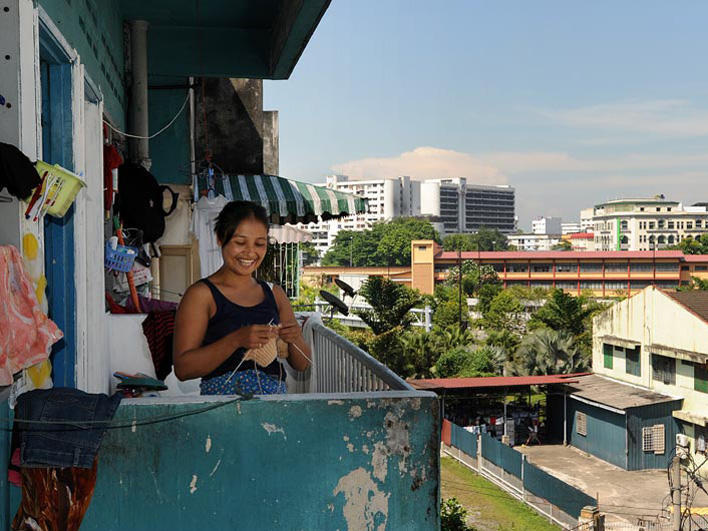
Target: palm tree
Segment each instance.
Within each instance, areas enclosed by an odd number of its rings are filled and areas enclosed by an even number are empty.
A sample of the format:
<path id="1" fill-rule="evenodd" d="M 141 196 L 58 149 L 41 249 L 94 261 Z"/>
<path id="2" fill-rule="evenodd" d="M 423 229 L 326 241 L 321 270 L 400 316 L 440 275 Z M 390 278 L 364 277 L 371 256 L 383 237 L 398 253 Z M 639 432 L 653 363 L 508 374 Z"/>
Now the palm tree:
<path id="1" fill-rule="evenodd" d="M 525 337 L 517 349 L 511 369 L 514 374 L 521 375 L 568 374 L 587 370 L 589 360 L 581 352 L 573 336 L 566 331 L 558 331 L 543 328 L 535 331 Z"/>
<path id="2" fill-rule="evenodd" d="M 586 321 L 597 309 L 582 296 L 573 296 L 559 289 L 555 289 L 551 293 L 546 303 L 533 316 L 532 320 L 542 324 L 553 330 L 561 331 L 566 331 L 574 336 L 578 336 L 584 333 L 586 329 Z"/>

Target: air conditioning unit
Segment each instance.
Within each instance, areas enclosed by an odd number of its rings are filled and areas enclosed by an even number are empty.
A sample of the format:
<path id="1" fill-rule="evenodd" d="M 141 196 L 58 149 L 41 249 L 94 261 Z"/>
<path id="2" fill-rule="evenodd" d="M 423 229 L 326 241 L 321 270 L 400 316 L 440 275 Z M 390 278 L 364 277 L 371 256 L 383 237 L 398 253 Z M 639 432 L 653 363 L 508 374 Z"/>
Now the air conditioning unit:
<path id="1" fill-rule="evenodd" d="M 689 449 L 689 441 L 688 437 L 684 434 L 678 433 L 680 434 L 676 434 L 676 454 L 680 459 L 684 459 L 688 457 Z"/>

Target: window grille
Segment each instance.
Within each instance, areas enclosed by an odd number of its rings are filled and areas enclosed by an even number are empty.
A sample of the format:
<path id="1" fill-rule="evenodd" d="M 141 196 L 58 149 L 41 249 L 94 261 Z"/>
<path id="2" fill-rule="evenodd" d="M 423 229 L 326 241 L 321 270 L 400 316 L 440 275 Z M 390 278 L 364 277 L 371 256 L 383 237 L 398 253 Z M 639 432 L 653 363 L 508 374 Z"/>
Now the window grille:
<path id="1" fill-rule="evenodd" d="M 576 411 L 576 432 L 580 435 L 587 436 L 587 415 L 584 413 Z"/>
<path id="2" fill-rule="evenodd" d="M 664 424 L 659 424 L 651 426 L 642 427 L 642 450 L 645 452 L 652 452 L 655 454 L 664 454 L 665 450 L 665 428 Z"/>

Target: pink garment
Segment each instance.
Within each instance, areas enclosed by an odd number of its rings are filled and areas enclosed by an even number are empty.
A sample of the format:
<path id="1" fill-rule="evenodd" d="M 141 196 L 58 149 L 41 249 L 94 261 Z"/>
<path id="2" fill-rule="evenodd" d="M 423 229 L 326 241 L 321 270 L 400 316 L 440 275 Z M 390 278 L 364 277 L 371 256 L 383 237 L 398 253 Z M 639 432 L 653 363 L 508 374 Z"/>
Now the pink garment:
<path id="1" fill-rule="evenodd" d="M 0 246 L 0 385 L 10 385 L 13 381 L 13 374 L 47 359 L 52 345 L 64 336 L 60 329 L 43 313 L 37 300 L 34 288 L 25 270 L 20 253 L 14 246 Z"/>

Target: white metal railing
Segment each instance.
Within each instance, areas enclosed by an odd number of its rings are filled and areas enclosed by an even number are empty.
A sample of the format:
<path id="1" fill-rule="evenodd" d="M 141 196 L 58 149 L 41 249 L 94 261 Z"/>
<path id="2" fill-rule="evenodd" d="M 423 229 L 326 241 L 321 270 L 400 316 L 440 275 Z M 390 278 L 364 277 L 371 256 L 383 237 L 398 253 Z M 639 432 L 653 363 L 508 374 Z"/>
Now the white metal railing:
<path id="1" fill-rule="evenodd" d="M 312 336 L 312 366 L 309 382 L 309 389 L 304 392 L 319 393 L 363 392 L 397 390 L 414 390 L 409 384 L 384 365 L 367 353 L 320 322 L 311 323 Z"/>
<path id="2" fill-rule="evenodd" d="M 371 309 L 371 306 L 364 303 L 349 306 L 350 313 L 347 317 L 337 312 L 333 313 L 333 318 L 346 325 L 351 327 L 364 328 L 368 327 L 359 316 L 354 313 L 357 310 L 362 310 Z M 413 319 L 411 325 L 417 327 L 423 327 L 426 331 L 430 331 L 432 327 L 432 316 L 433 312 L 431 306 L 426 306 L 423 308 L 413 308 L 409 311 Z M 316 311 L 324 315 L 330 314 L 331 306 L 326 302 L 316 298 L 314 303 L 314 307 Z"/>

